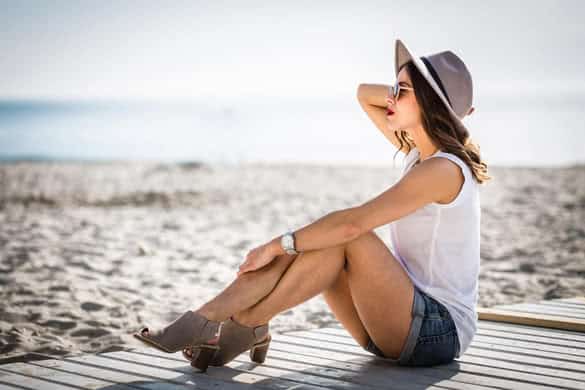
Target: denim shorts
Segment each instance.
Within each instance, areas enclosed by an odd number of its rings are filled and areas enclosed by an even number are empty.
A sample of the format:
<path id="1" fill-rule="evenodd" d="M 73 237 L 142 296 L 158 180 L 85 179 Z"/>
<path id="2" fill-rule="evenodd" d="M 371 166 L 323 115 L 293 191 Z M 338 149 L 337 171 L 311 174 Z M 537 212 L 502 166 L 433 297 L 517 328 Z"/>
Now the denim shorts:
<path id="1" fill-rule="evenodd" d="M 367 345 L 364 349 L 392 363 L 405 366 L 431 366 L 450 362 L 458 355 L 460 348 L 457 331 L 453 320 L 445 306 L 414 286 L 414 299 L 411 313 L 412 317 L 411 327 L 404 346 L 398 359 L 386 357 L 370 338 Z"/>

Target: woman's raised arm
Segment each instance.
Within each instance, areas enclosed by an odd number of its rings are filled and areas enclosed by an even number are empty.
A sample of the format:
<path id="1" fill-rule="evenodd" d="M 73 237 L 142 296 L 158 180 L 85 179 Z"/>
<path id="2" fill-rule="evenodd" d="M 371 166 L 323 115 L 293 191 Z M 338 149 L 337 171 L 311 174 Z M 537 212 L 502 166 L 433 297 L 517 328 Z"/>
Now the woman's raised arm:
<path id="1" fill-rule="evenodd" d="M 399 150 L 401 142 L 393 131 L 388 128 L 387 109 L 387 105 L 386 98 L 388 97 L 389 85 L 379 84 L 367 84 L 363 83 L 358 86 L 357 93 L 358 102 L 364 111 L 375 125 L 392 144 Z M 406 154 L 406 146 L 403 141 L 403 150 Z"/>

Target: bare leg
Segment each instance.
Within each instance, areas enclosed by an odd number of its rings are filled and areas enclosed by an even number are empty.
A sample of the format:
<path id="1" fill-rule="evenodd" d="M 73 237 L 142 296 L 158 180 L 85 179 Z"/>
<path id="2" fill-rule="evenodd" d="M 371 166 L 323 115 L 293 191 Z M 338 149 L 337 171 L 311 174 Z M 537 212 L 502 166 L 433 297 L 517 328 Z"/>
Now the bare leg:
<path id="1" fill-rule="evenodd" d="M 234 315 L 235 320 L 247 326 L 256 326 L 266 323 L 277 314 L 301 303 L 322 292 L 326 294 L 326 299 L 338 318 L 360 345 L 364 346 L 370 337 L 387 357 L 397 358 L 404 347 L 412 320 L 412 309 L 414 298 L 414 286 L 408 275 L 386 245 L 372 230 L 345 245 L 301 253 L 294 262 L 286 271 L 272 292 L 255 305 Z M 344 288 L 339 288 L 340 284 L 347 284 Z"/>
<path id="2" fill-rule="evenodd" d="M 345 247 L 338 246 L 319 250 L 300 253 L 294 262 L 284 274 L 272 292 L 255 305 L 234 315 L 235 320 L 247 326 L 256 326 L 267 323 L 272 317 L 281 312 L 297 305 L 315 296 L 331 287 L 337 279 L 345 264 Z"/>
<path id="3" fill-rule="evenodd" d="M 358 343 L 363 347 L 367 345 L 369 337 L 368 333 L 358 312 L 350 289 L 348 268 L 346 262 L 346 268 L 340 272 L 338 278 L 330 288 L 322 292 L 322 296 L 336 318 Z"/>
<path id="4" fill-rule="evenodd" d="M 397 260 L 378 236 L 371 231 L 344 245 L 306 252 L 296 256 L 281 257 L 262 269 L 243 274 L 223 292 L 201 308 L 209 313 L 217 313 L 217 320 L 228 319 L 230 314 L 240 323 L 250 326 L 258 326 L 266 323 L 277 314 L 301 303 L 322 292 L 326 292 L 328 302 L 338 318 L 362 346 L 370 337 L 388 357 L 397 358 L 403 347 L 411 324 L 414 295 L 414 287 L 411 280 Z M 342 282 L 348 285 L 342 289 L 334 287 Z M 354 305 L 354 309 L 344 307 L 350 303 Z M 237 296 L 244 294 L 245 299 Z M 340 280 L 343 271 L 344 278 Z"/>
<path id="5" fill-rule="evenodd" d="M 273 290 L 284 273 L 298 255 L 283 255 L 277 257 L 274 261 L 262 268 L 257 270 L 244 273 L 238 277 L 218 295 L 196 310 L 207 318 L 214 321 L 223 321 L 229 318 L 230 316 L 256 304 Z"/>

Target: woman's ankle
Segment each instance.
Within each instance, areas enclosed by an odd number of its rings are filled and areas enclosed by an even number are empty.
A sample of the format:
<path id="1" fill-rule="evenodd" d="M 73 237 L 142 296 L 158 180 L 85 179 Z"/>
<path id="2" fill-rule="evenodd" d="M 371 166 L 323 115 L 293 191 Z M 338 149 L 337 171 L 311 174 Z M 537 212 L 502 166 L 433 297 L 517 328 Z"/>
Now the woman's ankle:
<path id="1" fill-rule="evenodd" d="M 266 321 L 259 321 L 249 316 L 245 310 L 237 313 L 231 316 L 232 321 L 233 321 L 242 326 L 254 328 L 259 326 L 264 325 L 268 322 Z"/>
<path id="2" fill-rule="evenodd" d="M 209 309 L 208 307 L 203 306 L 198 309 L 194 310 L 194 312 L 200 315 L 201 315 L 210 321 L 212 321 L 221 322 L 226 320 L 227 319 L 220 316 L 215 312 Z"/>

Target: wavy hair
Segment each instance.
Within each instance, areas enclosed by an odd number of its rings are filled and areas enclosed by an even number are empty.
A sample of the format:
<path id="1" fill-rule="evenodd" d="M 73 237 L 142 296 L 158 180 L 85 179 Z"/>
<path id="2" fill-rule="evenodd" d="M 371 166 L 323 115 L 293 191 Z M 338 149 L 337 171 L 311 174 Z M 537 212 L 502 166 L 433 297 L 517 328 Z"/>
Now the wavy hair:
<path id="1" fill-rule="evenodd" d="M 478 184 L 493 178 L 487 174 L 487 165 L 480 157 L 480 146 L 471 139 L 469 132 L 457 126 L 441 99 L 413 63 L 409 61 L 403 65 L 410 76 L 416 99 L 421 109 L 421 119 L 424 130 L 435 145 L 445 152 L 454 154 L 467 164 Z M 394 134 L 400 142 L 400 147 L 396 154 L 406 148 L 406 153 L 410 152 L 415 145 L 413 140 L 405 130 L 395 130 Z"/>

